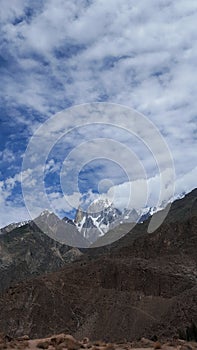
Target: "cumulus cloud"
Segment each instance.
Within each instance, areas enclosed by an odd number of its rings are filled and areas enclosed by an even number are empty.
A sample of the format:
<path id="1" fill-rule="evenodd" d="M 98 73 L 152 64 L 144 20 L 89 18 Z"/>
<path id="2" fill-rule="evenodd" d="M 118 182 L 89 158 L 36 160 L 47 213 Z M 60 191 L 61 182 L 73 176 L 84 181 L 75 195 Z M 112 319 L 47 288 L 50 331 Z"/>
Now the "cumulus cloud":
<path id="1" fill-rule="evenodd" d="M 130 181 L 110 187 L 106 193 L 94 193 L 90 190 L 86 197 L 81 196 L 81 205 L 86 208 L 94 201 L 98 199 L 107 199 L 114 204 L 115 207 L 121 210 L 128 209 L 133 209 L 140 210 L 141 208 L 150 207 L 164 208 L 168 203 L 173 201 L 177 198 L 191 191 L 196 186 L 197 166 L 192 171 L 187 173 L 182 176 L 178 177 L 175 186 L 174 193 L 172 194 L 170 186 L 165 187 L 165 192 L 164 190 L 161 197 L 161 188 L 164 184 L 162 182 L 161 176 L 159 175 L 154 176 L 147 179 L 140 179 L 129 182 Z M 168 170 L 167 168 L 162 177 L 168 177 Z"/>

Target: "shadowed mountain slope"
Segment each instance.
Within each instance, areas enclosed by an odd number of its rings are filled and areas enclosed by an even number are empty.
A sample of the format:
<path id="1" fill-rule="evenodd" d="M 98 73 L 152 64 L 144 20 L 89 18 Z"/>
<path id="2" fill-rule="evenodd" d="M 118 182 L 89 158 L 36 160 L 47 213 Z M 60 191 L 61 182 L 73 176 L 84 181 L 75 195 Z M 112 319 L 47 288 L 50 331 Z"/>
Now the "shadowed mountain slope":
<path id="1" fill-rule="evenodd" d="M 73 248 L 55 241 L 47 235 L 41 232 L 37 226 L 32 222 L 21 227 L 16 228 L 8 233 L 2 234 L 0 236 L 0 291 L 4 290 L 14 283 L 18 282 L 30 277 L 57 270 L 65 265 L 65 263 L 75 261 L 82 253 L 77 248 Z"/>
<path id="2" fill-rule="evenodd" d="M 124 223 L 107 232 L 104 236 L 99 238 L 95 243 L 91 245 L 92 248 L 97 247 L 103 246 L 109 244 L 111 248 L 117 247 L 120 248 L 121 246 L 128 245 L 137 237 L 147 234 L 148 227 L 151 220 L 151 216 L 147 220 L 140 224 L 130 224 Z M 160 227 L 163 227 L 164 225 L 171 224 L 178 222 L 180 223 L 184 222 L 189 218 L 197 215 L 197 189 L 194 190 L 181 199 L 176 200 L 172 203 L 167 206 L 170 207 L 168 214 L 163 223 Z M 163 209 L 153 215 L 155 218 L 163 216 Z"/>
<path id="3" fill-rule="evenodd" d="M 101 339 L 112 341 L 118 341 L 124 339 L 132 340 L 142 336 L 151 337 L 155 335 L 160 337 L 179 336 L 186 336 L 190 331 L 191 337 L 195 338 L 194 326 L 197 322 L 197 255 L 196 251 L 197 241 L 197 208 L 196 204 L 197 192 L 194 190 L 184 198 L 174 203 L 168 217 L 160 228 L 148 235 L 145 230 L 148 223 L 138 225 L 124 237 L 107 247 L 91 249 L 87 250 L 80 260 L 66 266 L 58 271 L 20 283 L 8 289 L 0 296 L 0 329 L 4 332 L 15 336 L 27 334 L 33 337 L 41 337 L 60 332 L 71 333 L 77 337 L 87 336 L 93 339 Z"/>

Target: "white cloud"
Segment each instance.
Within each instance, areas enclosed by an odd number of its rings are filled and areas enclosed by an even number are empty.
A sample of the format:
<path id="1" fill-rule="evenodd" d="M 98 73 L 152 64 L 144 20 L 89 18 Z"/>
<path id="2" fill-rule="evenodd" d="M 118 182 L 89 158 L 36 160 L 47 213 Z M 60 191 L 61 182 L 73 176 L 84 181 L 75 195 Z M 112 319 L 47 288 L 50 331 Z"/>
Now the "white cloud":
<path id="1" fill-rule="evenodd" d="M 53 173 L 57 172 L 60 168 L 61 164 L 57 162 L 56 163 L 54 159 L 51 159 L 46 163 L 45 170 L 47 174 L 52 173 Z"/>
<path id="2" fill-rule="evenodd" d="M 54 212 L 63 212 L 65 213 L 70 211 L 74 208 L 78 208 L 80 204 L 81 197 L 81 193 L 77 192 L 75 192 L 71 195 L 67 195 L 65 196 L 57 192 L 53 192 L 48 195 L 50 201 L 51 207 L 52 208 Z"/>
<path id="3" fill-rule="evenodd" d="M 16 124 L 23 124 L 32 134 L 44 118 L 67 106 L 81 103 L 105 100 L 133 107 L 146 115 L 157 126 L 164 136 L 173 156 L 178 180 L 180 178 L 180 191 L 191 184 L 195 185 L 193 169 L 196 164 L 196 114 L 197 106 L 196 63 L 197 55 L 196 24 L 197 2 L 193 0 L 175 2 L 171 0 L 143 0 L 139 2 L 124 0 L 104 0 L 88 1 L 51 0 L 32 3 L 32 15 L 28 18 L 27 9 L 31 4 L 23 0 L 16 0 L 12 3 L 1 0 L 1 14 L 2 38 L 1 55 L 5 58 L 8 69 L 13 69 L 12 74 L 2 74 L 1 78 L 2 90 L 2 99 L 12 106 L 12 117 Z M 150 168 L 150 158 L 144 150 L 140 156 L 146 169 Z M 42 135 L 43 141 L 37 144 L 37 148 L 48 147 L 48 134 Z M 60 126 L 54 123 L 49 133 L 55 140 Z M 119 131 L 117 135 L 113 134 L 115 139 L 124 140 L 127 146 L 129 142 Z M 71 164 L 73 168 L 83 153 L 79 152 Z M 32 117 L 31 110 L 35 110 L 40 116 L 39 120 Z M 49 164 L 48 172 L 57 170 L 57 165 Z M 25 112 L 20 114 L 14 112 L 21 105 Z M 68 145 L 77 145 L 77 140 L 68 140 Z M 7 181 L 11 189 L 16 178 Z M 140 154 L 140 148 L 135 144 L 135 150 Z M 7 154 L 6 158 L 12 160 L 12 154 Z M 96 151 L 96 146 L 92 143 L 92 151 Z M 151 167 L 150 176 L 154 176 L 154 171 Z M 83 152 L 91 152 L 88 148 Z M 29 185 L 37 185 L 30 181 Z M 187 177 L 189 171 L 191 178 Z M 106 137 L 110 136 L 106 131 Z"/>
<path id="4" fill-rule="evenodd" d="M 12 223 L 17 223 L 17 222 L 30 220 L 31 218 L 28 213 L 25 207 L 24 206 L 20 207 L 18 207 L 15 205 L 10 203 L 2 206 L 1 205 L 0 212 L 0 228 L 4 227 L 9 224 Z"/>
<path id="5" fill-rule="evenodd" d="M 17 222 L 21 220 L 27 220 L 30 218 L 28 213 L 24 205 L 25 204 L 20 205 L 16 205 L 17 199 L 17 198 L 11 200 L 10 197 L 12 195 L 12 191 L 19 180 L 19 176 L 17 175 L 12 178 L 11 177 L 7 179 L 4 181 L 0 181 L 0 228 L 5 226 L 12 222 Z"/>
<path id="6" fill-rule="evenodd" d="M 0 151 L 0 159 L 1 157 L 0 163 L 1 165 L 1 162 L 5 162 L 10 163 L 15 159 L 15 155 L 14 155 L 13 151 L 7 148 L 6 148 L 2 151 Z"/>
<path id="7" fill-rule="evenodd" d="M 154 207 L 164 207 L 167 203 L 172 201 L 179 195 L 183 193 L 187 193 L 191 191 L 196 185 L 197 171 L 197 166 L 192 171 L 185 174 L 185 175 L 178 178 L 175 184 L 175 190 L 172 197 L 172 194 L 170 186 L 166 187 L 162 194 L 160 198 L 161 191 L 161 187 L 163 186 L 162 180 L 159 175 L 157 175 L 148 179 L 141 179 L 113 186 L 108 190 L 106 194 L 102 195 L 96 194 L 90 191 L 88 195 L 87 201 L 88 205 L 95 200 L 99 198 L 107 198 L 113 203 L 115 207 L 121 210 L 125 208 L 131 209 L 135 208 L 137 210 L 147 206 Z M 164 178 L 168 176 L 168 169 L 163 174 Z"/>
<path id="8" fill-rule="evenodd" d="M 177 178 L 175 186 L 174 196 L 172 197 L 171 186 L 167 186 L 160 197 L 161 189 L 164 184 L 161 177 L 157 175 L 148 179 L 141 179 L 135 180 L 110 187 L 107 192 L 102 194 L 94 193 L 90 190 L 86 194 L 85 196 L 79 192 L 74 192 L 70 195 L 63 195 L 62 193 L 54 191 L 48 194 L 48 203 L 50 203 L 47 208 L 54 211 L 57 215 L 59 214 L 68 212 L 80 205 L 84 208 L 86 208 L 95 200 L 99 198 L 107 198 L 113 203 L 115 207 L 121 210 L 125 208 L 134 209 L 132 208 L 139 209 L 146 206 L 156 206 L 165 205 L 168 201 L 172 201 L 177 196 L 182 193 L 188 193 L 196 186 L 197 166 L 189 172 Z M 31 190 L 28 194 L 28 201 L 30 201 L 34 210 L 28 211 L 24 204 L 20 204 L 16 205 L 17 201 L 17 195 L 14 201 L 9 199 L 16 183 L 21 181 L 21 173 L 9 178 L 4 181 L 0 181 L 0 228 L 12 222 L 17 222 L 20 220 L 28 220 L 36 217 L 40 212 L 46 208 L 46 202 L 43 198 L 43 193 L 38 191 L 34 192 L 34 186 L 32 186 L 31 182 L 28 182 Z M 22 175 L 27 179 L 31 174 L 31 170 Z M 168 170 L 166 170 L 163 175 L 164 179 L 169 177 Z"/>

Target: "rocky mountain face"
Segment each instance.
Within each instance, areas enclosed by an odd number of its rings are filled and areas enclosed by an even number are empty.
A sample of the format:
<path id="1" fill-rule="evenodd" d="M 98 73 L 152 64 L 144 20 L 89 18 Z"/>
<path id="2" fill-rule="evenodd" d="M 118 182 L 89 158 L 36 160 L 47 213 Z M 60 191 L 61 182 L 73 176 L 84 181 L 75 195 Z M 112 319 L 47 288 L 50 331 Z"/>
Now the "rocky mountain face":
<path id="1" fill-rule="evenodd" d="M 81 235 L 75 226 L 75 225 L 71 224 L 70 221 L 65 218 L 62 220 L 57 216 L 53 213 L 46 210 L 42 213 L 41 214 L 38 218 L 34 219 L 34 223 L 41 229 L 41 231 L 45 233 L 52 238 L 64 244 L 74 247 L 88 247 L 89 243 L 87 239 Z"/>
<path id="2" fill-rule="evenodd" d="M 120 222 L 122 217 L 122 213 L 117 209 L 107 200 L 99 200 L 95 201 L 91 204 L 86 213 L 79 207 L 76 213 L 74 222 L 78 230 L 84 238 L 88 240 L 90 244 L 97 240 L 100 237 L 104 235 L 109 229 L 113 227 Z"/>
<path id="3" fill-rule="evenodd" d="M 124 223 L 130 223 L 143 222 L 151 215 L 156 211 L 156 208 L 151 208 L 147 207 L 138 212 L 134 209 L 125 209 L 121 212 L 119 209 L 115 208 L 113 204 L 107 199 L 97 199 L 90 205 L 86 213 L 79 207 L 77 211 L 75 216 L 74 223 L 79 231 L 82 235 L 91 245 L 105 235 L 107 232 Z"/>
<path id="4" fill-rule="evenodd" d="M 137 236 L 138 238 L 142 235 L 144 235 L 144 232 L 147 232 L 150 221 L 153 215 L 156 217 L 160 217 L 164 211 L 160 210 L 158 212 L 156 208 L 149 208 L 146 215 L 144 210 L 143 217 L 142 215 L 143 220 L 140 219 L 140 225 L 133 222 L 123 222 L 107 232 L 103 237 L 99 237 L 90 247 L 92 248 L 99 247 L 106 246 L 110 244 L 111 247 L 116 247 L 117 244 L 118 248 L 122 246 L 129 245 Z M 183 222 L 187 218 L 194 212 L 196 213 L 196 194 L 197 190 L 193 190 L 193 191 L 185 196 L 186 197 L 181 196 L 181 198 L 176 200 L 172 203 L 168 204 L 170 207 L 170 211 L 165 219 L 163 224 L 171 224 L 175 222 Z M 125 234 L 132 229 L 132 234 Z"/>
<path id="5" fill-rule="evenodd" d="M 97 246 L 103 242 L 111 243 L 114 239 L 107 241 L 111 231 L 115 228 L 121 225 L 129 224 L 130 228 L 130 223 L 143 222 L 156 211 L 156 208 L 144 208 L 139 213 L 134 209 L 130 210 L 125 208 L 122 212 L 113 206 L 115 205 L 106 199 L 101 199 L 94 201 L 85 213 L 79 206 L 74 220 L 69 219 L 68 217 L 64 217 L 62 220 L 56 215 L 54 213 L 47 210 L 44 211 L 33 221 L 39 229 L 53 239 L 61 243 L 74 247 L 84 248 Z M 0 234 L 7 233 L 13 231 L 14 229 L 22 227 L 29 224 L 31 225 L 32 221 L 25 221 L 23 222 L 13 223 L 1 229 L 0 230 Z M 105 234 L 110 231 L 108 235 Z M 123 226 L 124 229 L 127 226 Z M 120 229 L 122 232 L 122 227 Z"/>
<path id="6" fill-rule="evenodd" d="M 86 336 L 92 339 L 98 339 L 109 341 L 135 340 L 143 336 L 150 338 L 158 337 L 162 338 L 177 337 L 196 339 L 197 313 L 197 255 L 196 251 L 197 241 L 197 190 L 194 190 L 184 198 L 174 202 L 168 215 L 161 227 L 151 234 L 147 233 L 148 221 L 136 225 L 134 229 L 109 246 L 89 249 L 85 250 L 80 259 L 71 264 L 66 265 L 58 271 L 24 281 L 9 288 L 0 295 L 0 330 L 11 336 L 19 336 L 27 333 L 30 337 L 41 337 L 63 332 L 72 334 L 79 339 Z"/>
<path id="7" fill-rule="evenodd" d="M 66 217 L 62 220 L 56 215 L 52 212 L 45 210 L 38 217 L 33 220 L 15 223 L 13 223 L 5 227 L 0 229 L 0 234 L 2 234 L 10 232 L 17 228 L 20 228 L 28 224 L 31 228 L 36 226 L 39 230 L 60 243 L 68 245 L 72 247 L 88 247 L 89 243 L 79 232 L 76 227 L 74 222 L 70 219 Z"/>
<path id="8" fill-rule="evenodd" d="M 11 231 L 2 230 L 5 232 L 0 235 L 0 292 L 1 292 L 13 284 L 31 277 L 52 271 L 57 270 L 65 265 L 78 259 L 82 253 L 79 249 L 60 243 L 52 238 L 50 238 L 48 234 L 43 233 L 39 227 L 32 221 L 24 225 L 18 225 Z M 42 220 L 48 216 L 46 213 L 42 215 Z M 50 216 L 47 220 L 54 218 Z M 38 218 L 38 219 L 40 223 L 40 218 Z"/>
<path id="9" fill-rule="evenodd" d="M 151 207 L 147 206 L 138 210 L 134 209 L 128 209 L 126 208 L 121 211 L 114 206 L 108 199 L 97 199 L 90 205 L 86 212 L 85 212 L 79 207 L 76 213 L 75 219 L 71 222 L 75 224 L 78 230 L 86 240 L 88 240 L 90 247 L 95 247 L 100 245 L 109 244 L 123 236 L 129 227 L 133 226 L 137 223 L 142 223 L 154 214 L 159 211 L 165 208 L 169 204 L 163 200 L 160 207 Z M 176 199 L 180 199 L 184 197 L 185 193 L 183 191 Z M 65 218 L 66 221 L 72 221 L 67 218 Z M 112 236 L 113 233 L 114 239 Z"/>

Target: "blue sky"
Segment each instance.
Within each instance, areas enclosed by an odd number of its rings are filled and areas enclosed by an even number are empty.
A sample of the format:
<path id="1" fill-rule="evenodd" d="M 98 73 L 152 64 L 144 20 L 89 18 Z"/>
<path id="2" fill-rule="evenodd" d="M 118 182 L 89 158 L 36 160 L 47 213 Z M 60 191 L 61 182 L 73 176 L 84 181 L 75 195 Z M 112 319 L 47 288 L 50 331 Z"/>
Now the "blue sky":
<path id="1" fill-rule="evenodd" d="M 21 182 L 22 163 L 27 146 L 31 137 L 39 127 L 56 113 L 73 106 L 84 103 L 103 102 L 114 103 L 133 108 L 147 117 L 158 128 L 168 145 L 173 158 L 176 174 L 176 193 L 188 191 L 195 187 L 197 171 L 196 164 L 197 86 L 196 82 L 197 42 L 196 24 L 197 12 L 197 4 L 195 0 L 182 1 L 160 0 L 143 0 L 138 3 L 133 0 L 76 0 L 72 1 L 62 0 L 31 1 L 25 0 L 6 1 L 2 0 L 0 18 L 0 188 L 0 226 L 29 217 L 21 191 Z M 63 193 L 75 199 L 73 203 L 77 206 L 83 198 L 93 200 L 98 189 L 99 182 L 104 179 L 111 181 L 112 187 L 118 189 L 119 196 L 116 204 L 124 208 L 124 198 L 128 190 L 128 180 L 124 170 L 110 159 L 102 162 L 102 148 L 100 148 L 100 159 L 91 160 L 96 150 L 95 145 L 91 144 L 92 152 L 89 156 L 89 164 L 84 164 L 79 173 L 79 192 L 72 183 L 73 171 L 88 149 L 80 145 L 85 142 L 89 150 L 91 140 L 98 138 L 112 138 L 133 150 L 143 164 L 150 183 L 157 185 L 157 171 L 149 150 L 132 135 L 132 139 L 125 130 L 111 128 L 99 129 L 90 127 L 76 129 L 55 143 L 48 156 L 45 172 L 45 186 L 53 207 L 59 213 L 73 211 L 71 207 L 64 207 L 62 194 L 60 174 L 64 160 L 74 150 L 72 161 L 64 173 Z M 133 171 L 133 181 L 140 181 L 137 172 Z M 36 192 L 36 188 L 32 186 L 32 191 Z M 107 191 L 107 185 L 102 189 Z"/>

